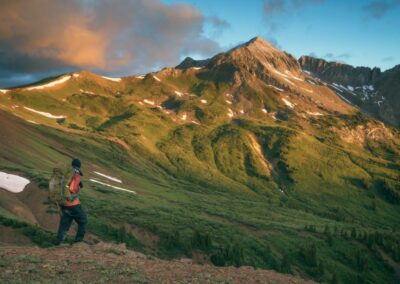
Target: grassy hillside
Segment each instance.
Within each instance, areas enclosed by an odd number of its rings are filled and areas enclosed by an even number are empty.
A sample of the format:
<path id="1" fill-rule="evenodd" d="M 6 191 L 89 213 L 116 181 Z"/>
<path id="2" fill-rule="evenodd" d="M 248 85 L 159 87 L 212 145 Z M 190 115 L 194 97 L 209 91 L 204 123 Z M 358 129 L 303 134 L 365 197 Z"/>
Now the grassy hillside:
<path id="1" fill-rule="evenodd" d="M 56 89 L 31 92 L 18 88 L 1 97 L 0 127 L 4 133 L 0 139 L 0 170 L 17 173 L 29 178 L 44 190 L 54 166 L 68 161 L 77 156 L 83 161 L 84 187 L 81 200 L 89 218 L 89 232 L 102 239 L 126 242 L 128 246 L 162 257 L 195 256 L 199 254 L 215 265 L 248 265 L 272 269 L 324 282 L 363 283 L 395 283 L 398 279 L 400 252 L 398 221 L 400 217 L 400 158 L 398 130 L 385 127 L 360 115 L 334 113 L 321 117 L 303 117 L 282 103 L 276 92 L 261 83 L 242 87 L 240 96 L 223 80 L 210 80 L 208 73 L 201 71 L 179 71 L 177 75 L 167 70 L 157 75 L 161 82 L 148 75 L 144 79 L 126 78 L 119 84 L 83 76 Z M 30 235 L 20 215 L 2 209 L 2 224 Z M 34 227 L 40 236 L 33 240 L 42 245 L 48 245 L 52 234 L 39 227 Z M 66 115 L 65 119 L 51 119 L 25 110 L 23 106 L 60 115 Z M 136 195 L 91 182 L 90 178 L 135 191 Z M 95 170 L 123 180 L 122 185 L 97 176 Z M 367 136 L 370 127 L 375 127 L 381 136 Z M 264 107 L 278 116 L 277 120 L 261 111 Z M 42 207 L 50 209 L 49 204 L 37 204 Z M 229 108 L 234 113 L 233 117 L 228 116 Z"/>

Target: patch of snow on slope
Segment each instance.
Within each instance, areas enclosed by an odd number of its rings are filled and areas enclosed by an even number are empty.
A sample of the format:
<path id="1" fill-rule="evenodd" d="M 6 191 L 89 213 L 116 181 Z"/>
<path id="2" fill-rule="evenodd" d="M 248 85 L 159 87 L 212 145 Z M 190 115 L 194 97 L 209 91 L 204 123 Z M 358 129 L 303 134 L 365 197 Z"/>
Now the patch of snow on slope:
<path id="1" fill-rule="evenodd" d="M 116 82 L 120 82 L 121 80 L 121 78 L 114 78 L 103 76 L 102 77 L 102 78 L 112 81 Z"/>
<path id="2" fill-rule="evenodd" d="M 193 120 L 191 122 L 194 124 L 199 125 L 201 124 Z"/>
<path id="3" fill-rule="evenodd" d="M 303 88 L 302 87 L 303 90 L 309 92 L 309 93 L 313 93 L 313 91 L 309 89 Z"/>
<path id="4" fill-rule="evenodd" d="M 149 101 L 151 100 L 144 99 L 144 101 L 143 99 L 144 103 L 152 105 L 155 105 L 155 102 L 153 101 Z"/>
<path id="5" fill-rule="evenodd" d="M 244 114 L 244 110 L 243 109 L 239 111 L 241 112 L 239 113 Z"/>
<path id="6" fill-rule="evenodd" d="M 272 68 L 272 71 L 277 74 L 285 78 L 289 78 L 290 77 L 282 73 L 274 68 Z"/>
<path id="7" fill-rule="evenodd" d="M 180 96 L 179 97 L 183 96 L 183 93 L 178 91 L 174 91 L 176 95 Z"/>
<path id="8" fill-rule="evenodd" d="M 354 87 L 349 85 L 348 87 L 347 85 L 347 89 L 351 90 L 349 91 L 354 91 Z"/>
<path id="9" fill-rule="evenodd" d="M 362 87 L 364 91 L 367 90 L 374 91 L 374 87 L 371 85 L 366 85 L 362 86 Z"/>
<path id="10" fill-rule="evenodd" d="M 288 79 L 286 78 L 282 78 L 290 84 L 293 85 L 296 85 Z"/>
<path id="11" fill-rule="evenodd" d="M 122 183 L 123 182 L 119 179 L 106 175 L 96 171 L 93 172 L 98 175 L 106 178 L 113 181 L 118 183 Z"/>
<path id="12" fill-rule="evenodd" d="M 199 101 L 201 101 L 201 103 L 206 104 L 207 102 L 207 100 L 203 99 Z"/>
<path id="13" fill-rule="evenodd" d="M 336 93 L 338 96 L 348 103 L 352 105 L 353 105 L 350 101 L 340 94 L 338 93 Z"/>
<path id="14" fill-rule="evenodd" d="M 182 120 L 186 120 L 187 119 L 187 115 L 185 112 L 181 117 Z"/>
<path id="15" fill-rule="evenodd" d="M 69 80 L 72 77 L 69 75 L 65 76 L 64 76 L 59 79 L 46 84 L 26 88 L 26 90 L 44 89 L 45 88 L 52 87 L 56 85 L 61 84 Z"/>
<path id="16" fill-rule="evenodd" d="M 284 98 L 282 98 L 282 100 L 289 108 L 293 109 L 295 105 L 286 99 Z"/>
<path id="17" fill-rule="evenodd" d="M 284 90 L 273 85 L 267 85 L 271 87 L 272 87 L 281 92 L 285 91 Z"/>
<path id="18" fill-rule="evenodd" d="M 203 67 L 191 67 L 191 69 L 198 70 L 205 68 Z"/>
<path id="19" fill-rule="evenodd" d="M 36 113 L 49 118 L 55 119 L 59 119 L 66 118 L 66 116 L 61 115 L 57 116 L 47 112 L 43 112 L 35 110 L 31 108 L 25 107 L 24 105 L 24 109 L 25 109 L 32 112 Z"/>
<path id="20" fill-rule="evenodd" d="M 76 78 L 80 76 L 80 74 L 76 73 L 75 72 L 72 76 Z"/>
<path id="21" fill-rule="evenodd" d="M 335 83 L 334 82 L 331 86 L 340 92 L 344 92 L 339 88 L 339 85 Z"/>
<path id="22" fill-rule="evenodd" d="M 139 75 L 134 78 L 140 79 L 144 79 L 146 77 L 143 75 Z"/>
<path id="23" fill-rule="evenodd" d="M 226 102 L 227 103 L 231 105 L 232 105 L 232 102 L 228 100 L 225 100 Z"/>
<path id="24" fill-rule="evenodd" d="M 27 122 L 38 125 L 39 123 L 36 122 L 31 120 L 27 120 Z"/>
<path id="25" fill-rule="evenodd" d="M 262 112 L 267 113 L 269 112 L 264 108 L 262 108 Z"/>
<path id="26" fill-rule="evenodd" d="M 136 192 L 134 191 L 119 187 L 107 184 L 107 183 L 102 182 L 95 179 L 90 179 L 91 182 L 93 182 L 106 186 L 122 191 L 128 192 L 134 194 L 136 194 Z"/>
<path id="27" fill-rule="evenodd" d="M 96 93 L 93 92 L 81 89 L 80 88 L 80 92 L 88 94 L 90 94 L 94 95 Z"/>
<path id="28" fill-rule="evenodd" d="M 311 75 L 311 72 L 304 70 L 302 70 L 303 72 L 309 75 Z"/>
<path id="29" fill-rule="evenodd" d="M 233 117 L 234 115 L 233 111 L 229 108 L 228 111 L 228 115 L 229 117 Z"/>
<path id="30" fill-rule="evenodd" d="M 313 85 L 316 85 L 313 81 L 309 80 L 307 80 L 307 82 Z"/>
<path id="31" fill-rule="evenodd" d="M 0 89 L 0 92 L 4 94 L 8 92 L 10 90 L 4 89 Z"/>
<path id="32" fill-rule="evenodd" d="M 307 114 L 314 116 L 321 116 L 324 115 L 318 112 L 313 112 L 307 111 Z"/>
<path id="33" fill-rule="evenodd" d="M 0 172 L 0 188 L 2 188 L 11 192 L 16 193 L 22 192 L 24 189 L 30 182 L 28 179 L 21 177 L 17 175 L 9 174 L 4 172 Z"/>
<path id="34" fill-rule="evenodd" d="M 153 78 L 158 81 L 161 82 L 161 81 L 157 76 L 153 75 Z"/>

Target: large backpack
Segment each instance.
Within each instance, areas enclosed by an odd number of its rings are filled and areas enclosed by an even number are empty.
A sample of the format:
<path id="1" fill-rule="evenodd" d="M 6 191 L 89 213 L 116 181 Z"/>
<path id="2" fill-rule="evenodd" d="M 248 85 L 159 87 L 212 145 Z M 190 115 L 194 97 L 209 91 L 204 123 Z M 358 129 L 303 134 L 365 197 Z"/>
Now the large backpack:
<path id="1" fill-rule="evenodd" d="M 67 182 L 61 169 L 57 168 L 55 168 L 54 167 L 52 176 L 49 182 L 49 200 L 58 204 L 62 204 L 67 201 L 71 199 L 71 194 L 69 189 L 66 185 Z"/>

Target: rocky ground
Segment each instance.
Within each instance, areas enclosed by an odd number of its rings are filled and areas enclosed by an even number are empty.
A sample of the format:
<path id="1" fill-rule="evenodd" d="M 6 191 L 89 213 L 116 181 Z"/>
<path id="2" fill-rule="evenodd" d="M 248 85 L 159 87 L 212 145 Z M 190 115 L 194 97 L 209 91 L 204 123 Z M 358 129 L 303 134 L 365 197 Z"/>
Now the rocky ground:
<path id="1" fill-rule="evenodd" d="M 189 259 L 184 259 L 168 261 L 155 258 L 133 251 L 126 249 L 124 245 L 116 245 L 104 243 L 99 243 L 95 245 L 90 245 L 82 243 L 71 246 L 67 245 L 55 248 L 46 249 L 35 247 L 13 247 L 9 246 L 0 247 L 0 283 L 7 283 L 142 283 L 314 283 L 272 271 L 257 269 L 250 267 L 217 267 L 209 265 L 201 265 L 195 264 Z"/>

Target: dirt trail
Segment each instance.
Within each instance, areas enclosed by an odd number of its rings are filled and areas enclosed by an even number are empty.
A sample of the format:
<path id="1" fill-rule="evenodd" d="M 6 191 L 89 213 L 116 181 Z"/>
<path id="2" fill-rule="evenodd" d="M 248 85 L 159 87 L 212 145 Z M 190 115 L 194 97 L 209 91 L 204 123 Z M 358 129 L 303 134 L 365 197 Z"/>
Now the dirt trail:
<path id="1" fill-rule="evenodd" d="M 209 265 L 202 265 L 194 264 L 191 259 L 169 260 L 171 261 L 157 259 L 137 252 L 126 249 L 124 245 L 116 245 L 104 243 L 99 243 L 95 245 L 88 245 L 83 242 L 75 245 L 46 249 L 34 247 L 0 247 L 0 283 L 42 282 L 49 283 L 79 283 L 83 282 L 98 283 L 313 283 L 312 281 L 308 281 L 271 271 L 258 269 L 256 270 L 251 267 L 225 267 L 221 268 Z"/>

